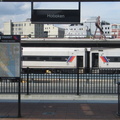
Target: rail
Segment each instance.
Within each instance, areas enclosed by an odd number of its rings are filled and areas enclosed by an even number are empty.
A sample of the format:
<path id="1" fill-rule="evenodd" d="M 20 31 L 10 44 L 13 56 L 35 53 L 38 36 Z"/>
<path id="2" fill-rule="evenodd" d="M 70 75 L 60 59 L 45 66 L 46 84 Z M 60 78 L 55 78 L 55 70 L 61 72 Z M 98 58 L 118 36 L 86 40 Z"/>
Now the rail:
<path id="1" fill-rule="evenodd" d="M 24 94 L 78 94 L 76 95 L 83 94 L 117 94 L 118 90 L 117 85 L 118 82 L 120 82 L 120 69 L 97 69 L 99 68 L 93 69 L 49 69 L 39 69 L 27 68 L 23 68 L 21 74 L 21 93 Z M 18 91 L 18 81 L 14 80 L 1 80 L 0 83 L 0 93 L 8 93 L 12 94 L 15 93 L 15 95 Z"/>

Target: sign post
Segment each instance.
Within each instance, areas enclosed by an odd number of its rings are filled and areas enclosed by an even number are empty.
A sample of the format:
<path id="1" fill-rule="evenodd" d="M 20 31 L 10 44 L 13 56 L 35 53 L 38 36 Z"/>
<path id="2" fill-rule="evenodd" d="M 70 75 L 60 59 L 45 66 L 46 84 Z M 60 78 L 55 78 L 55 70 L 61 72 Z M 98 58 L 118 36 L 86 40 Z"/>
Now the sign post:
<path id="1" fill-rule="evenodd" d="M 11 80 L 18 81 L 18 117 L 21 117 L 21 110 L 20 106 L 21 108 L 20 102 L 21 104 L 20 91 L 20 86 L 21 70 L 21 49 L 20 36 L 18 35 L 1 35 L 0 38 L 0 79 L 3 80 Z"/>

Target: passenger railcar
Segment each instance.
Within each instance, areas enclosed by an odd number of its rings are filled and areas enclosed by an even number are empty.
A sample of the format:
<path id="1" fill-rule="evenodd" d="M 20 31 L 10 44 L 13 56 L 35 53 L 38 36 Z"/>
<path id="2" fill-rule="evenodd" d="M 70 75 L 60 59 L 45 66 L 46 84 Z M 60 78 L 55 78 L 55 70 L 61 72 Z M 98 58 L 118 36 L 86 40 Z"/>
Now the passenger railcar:
<path id="1" fill-rule="evenodd" d="M 26 67 L 33 68 L 45 68 L 47 69 L 52 68 L 56 69 L 55 68 L 59 69 L 66 68 L 77 68 L 77 67 L 81 68 L 85 68 L 86 66 L 86 55 L 87 49 L 85 48 L 47 48 L 31 47 L 24 47 L 22 52 L 23 56 L 22 55 L 23 64 L 22 62 L 23 68 L 28 68 Z"/>
<path id="2" fill-rule="evenodd" d="M 91 60 L 90 64 L 90 68 L 120 68 L 120 48 L 91 48 L 90 55 L 90 62 Z"/>
<path id="3" fill-rule="evenodd" d="M 92 68 L 120 68 L 120 49 L 118 48 L 54 48 L 50 48 L 44 47 L 46 48 L 34 47 L 24 47 L 22 53 L 23 51 L 23 57 L 22 55 L 23 63 L 22 61 L 23 68 L 28 68 L 26 67 L 33 68 L 44 68 L 45 70 L 54 69 L 54 70 L 56 69 L 59 71 L 61 71 L 61 69 L 70 68 L 82 68 L 80 69 L 89 68 L 87 69 Z"/>

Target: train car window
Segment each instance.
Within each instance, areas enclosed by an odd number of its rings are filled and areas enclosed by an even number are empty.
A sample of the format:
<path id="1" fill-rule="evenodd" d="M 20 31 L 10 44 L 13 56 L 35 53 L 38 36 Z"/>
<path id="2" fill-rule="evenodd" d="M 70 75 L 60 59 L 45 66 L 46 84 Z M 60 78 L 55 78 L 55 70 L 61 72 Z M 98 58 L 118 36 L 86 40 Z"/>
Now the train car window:
<path id="1" fill-rule="evenodd" d="M 67 61 L 69 57 L 70 56 L 62 56 L 61 59 L 61 61 Z"/>
<path id="2" fill-rule="evenodd" d="M 61 61 L 61 57 L 52 57 L 52 61 Z"/>
<path id="3" fill-rule="evenodd" d="M 113 61 L 117 61 L 118 63 L 118 58 L 117 57 L 113 59 L 115 60 Z"/>
<path id="4" fill-rule="evenodd" d="M 23 61 L 28 60 L 28 57 L 24 57 L 26 56 L 22 57 L 22 59 Z"/>
<path id="5" fill-rule="evenodd" d="M 69 56 L 65 57 L 67 56 L 54 56 L 56 57 L 52 57 L 52 61 L 66 61 L 67 60 Z M 67 59 L 66 60 L 66 58 L 67 58 Z"/>
<path id="6" fill-rule="evenodd" d="M 68 56 L 23 56 L 22 59 L 23 57 L 23 61 L 61 61 L 59 62 L 65 61 L 63 62 L 68 61 L 66 60 L 70 57 Z"/>
<path id="7" fill-rule="evenodd" d="M 120 57 L 119 56 L 118 61 L 120 61 Z"/>
<path id="8" fill-rule="evenodd" d="M 23 59 L 23 61 L 36 61 L 36 56 L 24 56 Z"/>
<path id="9" fill-rule="evenodd" d="M 110 57 L 106 56 L 106 58 L 107 58 L 109 62 L 120 62 L 120 57 L 108 56 Z"/>
<path id="10" fill-rule="evenodd" d="M 36 60 L 39 61 L 40 59 L 40 57 L 36 57 Z"/>
<path id="11" fill-rule="evenodd" d="M 50 61 L 50 57 L 48 57 L 40 56 L 40 61 Z"/>

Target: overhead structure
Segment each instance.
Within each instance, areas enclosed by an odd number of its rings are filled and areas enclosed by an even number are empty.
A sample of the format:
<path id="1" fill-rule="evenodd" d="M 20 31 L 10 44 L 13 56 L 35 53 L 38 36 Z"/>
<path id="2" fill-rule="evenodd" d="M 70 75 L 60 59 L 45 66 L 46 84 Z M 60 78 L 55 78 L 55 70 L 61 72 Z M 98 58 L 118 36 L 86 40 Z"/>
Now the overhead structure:
<path id="1" fill-rule="evenodd" d="M 0 0 L 2 2 L 33 2 L 31 1 L 36 2 L 107 2 L 105 1 L 111 2 L 109 1 L 113 2 L 120 1 L 120 0 L 96 0 L 98 1 L 94 0 Z"/>
<path id="2" fill-rule="evenodd" d="M 97 40 L 83 39 L 84 40 L 80 39 L 82 40 L 70 39 L 62 39 L 64 40 L 60 39 L 56 40 L 52 39 L 48 38 L 50 39 L 40 39 L 42 40 L 38 39 L 36 39 L 30 40 L 32 39 L 28 40 L 30 39 L 26 40 L 28 39 L 22 39 L 21 42 L 22 47 L 106 47 L 115 48 L 119 48 L 120 44 L 120 40 L 118 39 L 114 40 L 110 39 L 104 40 Z"/>

